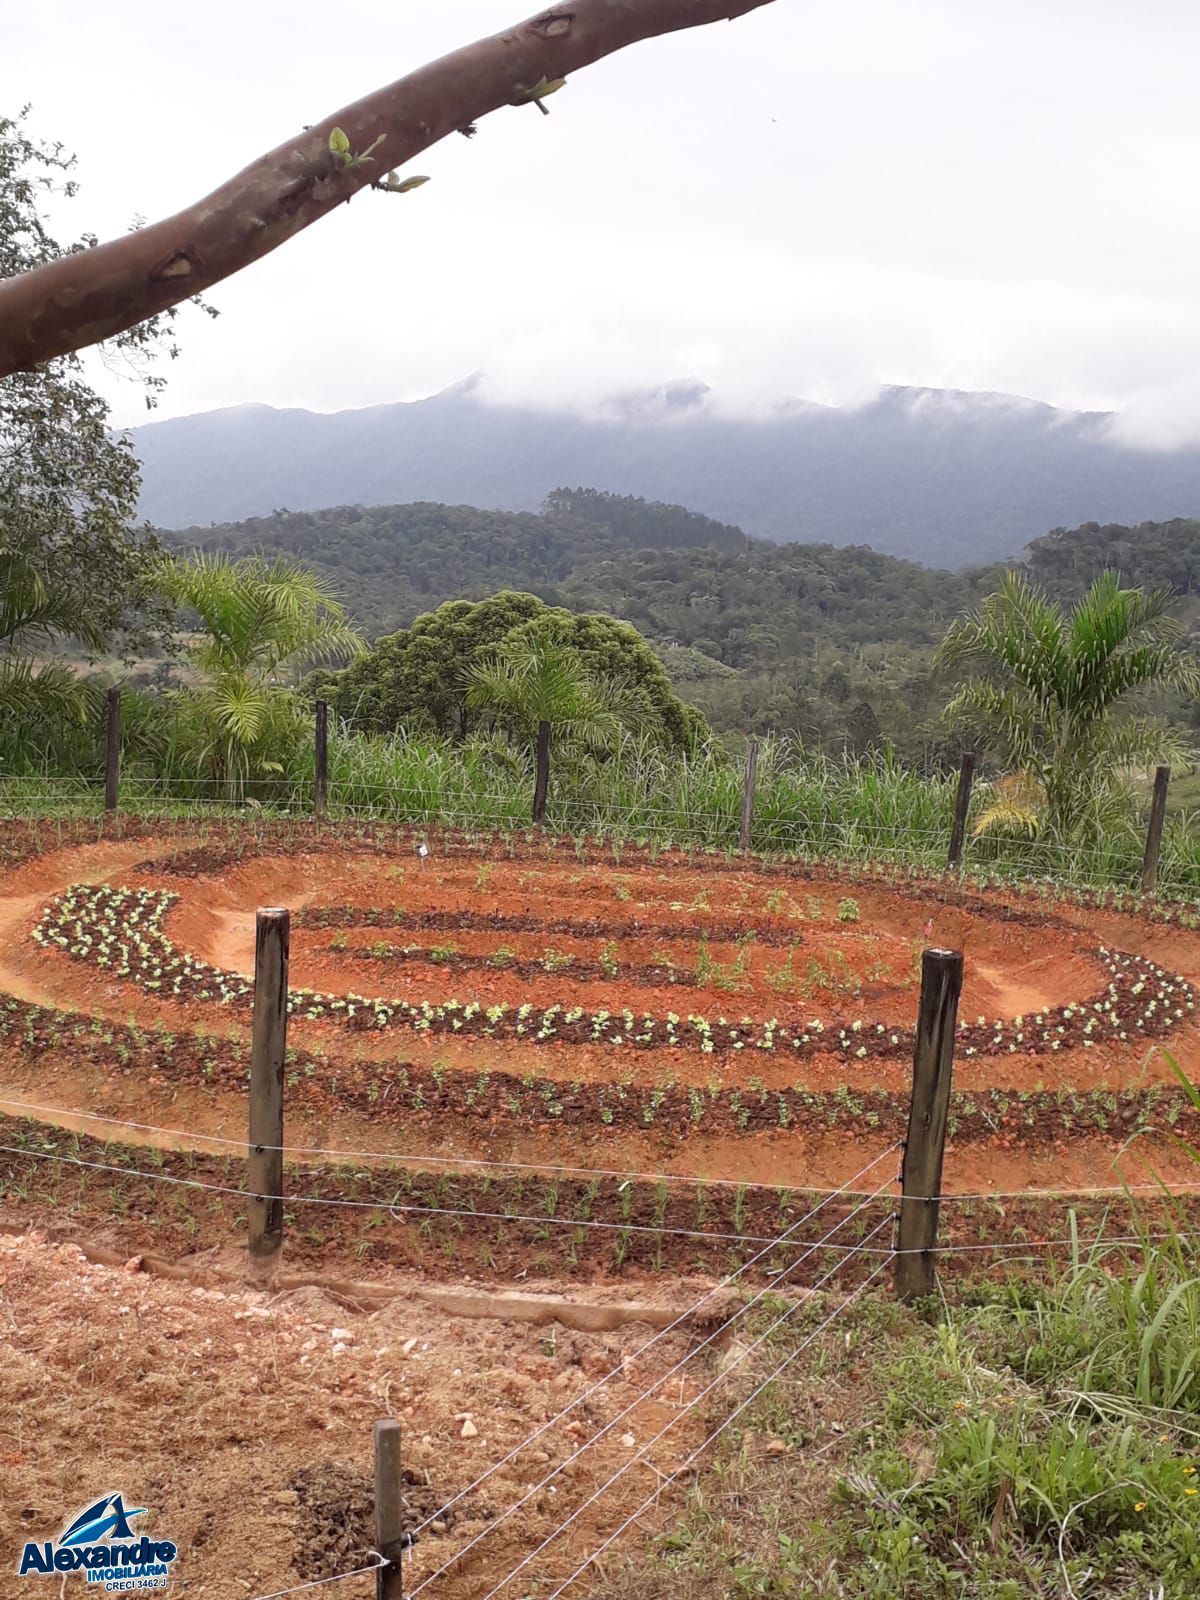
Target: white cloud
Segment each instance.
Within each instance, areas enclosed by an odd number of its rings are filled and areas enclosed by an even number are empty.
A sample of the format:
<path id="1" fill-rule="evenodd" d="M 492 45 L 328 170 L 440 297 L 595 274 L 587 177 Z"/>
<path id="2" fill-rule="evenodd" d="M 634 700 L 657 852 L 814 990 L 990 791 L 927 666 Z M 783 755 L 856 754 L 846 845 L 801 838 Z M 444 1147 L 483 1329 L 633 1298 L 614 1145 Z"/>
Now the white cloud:
<path id="1" fill-rule="evenodd" d="M 1165 446 L 1200 438 L 1200 208 L 1192 202 L 1200 159 L 1200 104 L 1194 90 L 1200 11 L 1190 0 L 1020 0 L 964 6 L 957 0 L 862 0 L 856 7 L 781 0 L 738 22 L 653 41 L 576 76 L 545 119 L 531 109 L 487 118 L 475 140 L 450 139 L 418 162 L 436 181 L 401 201 L 367 194 L 210 295 L 222 318 L 189 320 L 161 416 L 254 400 L 329 409 L 416 397 L 483 370 L 489 396 L 587 406 L 610 392 L 694 376 L 712 385 L 719 405 L 757 411 L 787 396 L 853 403 L 885 381 L 1010 391 L 1073 407 L 1121 410 L 1122 438 Z M 521 0 L 447 0 L 425 7 L 364 0 L 341 20 L 313 0 L 209 0 L 202 13 L 165 11 L 148 0 L 71 1 L 6 18 L 6 64 L 17 98 L 34 100 L 36 128 L 79 149 L 84 196 L 62 212 L 62 229 L 121 230 L 136 211 L 153 218 L 198 195 L 292 130 L 442 51 L 513 20 Z M 138 395 L 106 380 L 120 420 L 142 420 Z"/>

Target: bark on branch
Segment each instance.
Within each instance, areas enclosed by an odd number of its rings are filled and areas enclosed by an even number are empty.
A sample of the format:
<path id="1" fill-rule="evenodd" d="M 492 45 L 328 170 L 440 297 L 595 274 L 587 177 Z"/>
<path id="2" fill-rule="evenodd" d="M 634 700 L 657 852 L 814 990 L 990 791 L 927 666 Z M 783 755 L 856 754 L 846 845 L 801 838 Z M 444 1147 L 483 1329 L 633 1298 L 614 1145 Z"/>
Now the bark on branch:
<path id="1" fill-rule="evenodd" d="M 393 168 L 399 168 L 424 149 L 500 107 L 516 102 L 544 80 L 554 81 L 639 40 L 746 14 L 770 0 L 565 0 L 562 5 L 452 53 L 338 111 L 262 157 L 198 203 L 140 231 L 0 282 L 0 378 L 110 338 L 233 274 L 272 251 Z M 378 142 L 372 162 L 344 167 L 328 148 L 334 127 L 342 128 L 355 155 Z"/>

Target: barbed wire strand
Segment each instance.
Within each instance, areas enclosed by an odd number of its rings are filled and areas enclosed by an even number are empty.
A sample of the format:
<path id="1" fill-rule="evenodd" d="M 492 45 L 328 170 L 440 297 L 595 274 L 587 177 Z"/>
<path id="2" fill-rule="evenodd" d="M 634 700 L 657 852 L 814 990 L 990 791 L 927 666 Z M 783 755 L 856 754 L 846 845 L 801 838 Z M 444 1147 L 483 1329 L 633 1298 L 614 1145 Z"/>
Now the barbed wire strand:
<path id="1" fill-rule="evenodd" d="M 785 1371 L 790 1364 L 856 1300 L 860 1297 L 883 1268 L 882 1264 L 843 1301 L 827 1319 L 777 1366 L 706 1438 L 673 1472 L 661 1478 L 652 1494 L 610 1534 L 598 1548 L 549 1594 L 546 1600 L 556 1600 L 607 1548 L 657 1501 L 664 1489 L 683 1476 L 736 1418 Z M 485 1600 L 498 1591 L 494 1588 Z"/>
<path id="2" fill-rule="evenodd" d="M 412 1600 L 434 1581 L 453 1568 L 468 1553 L 545 1488 L 577 1459 L 596 1444 L 702 1352 L 726 1334 L 729 1328 L 778 1287 L 813 1252 L 811 1248 L 806 1250 L 707 1337 L 666 1372 L 658 1377 L 639 1395 L 497 1517 L 439 1568 L 427 1577 L 413 1590 L 408 1600 Z M 866 1237 L 870 1239 L 895 1219 L 890 1215 L 880 1221 Z M 844 1258 L 832 1267 L 821 1282 L 841 1270 L 846 1263 Z M 854 1216 L 856 1212 L 837 1224 L 831 1232 L 835 1232 Z"/>
<path id="3" fill-rule="evenodd" d="M 419 1532 L 488 1480 L 519 1453 L 611 1382 L 619 1371 L 619 1366 L 595 1382 L 527 1437 L 419 1525 L 413 1532 Z M 690 1307 L 645 1341 L 625 1362 L 636 1364 L 651 1349 L 693 1317 L 701 1306 L 728 1288 L 775 1247 L 760 1251 L 709 1289 Z M 896 1142 L 863 1167 L 849 1182 L 854 1182 L 900 1149 L 901 1140 Z M 777 1244 L 786 1241 L 789 1235 L 816 1216 L 832 1196 L 822 1201 L 781 1235 Z M 879 1194 L 896 1180 L 890 1178 L 880 1187 Z"/>
<path id="4" fill-rule="evenodd" d="M 635 1465 L 644 1460 L 648 1451 L 771 1337 L 793 1316 L 798 1307 L 793 1305 L 786 1310 L 760 1335 L 742 1350 L 690 1401 L 683 1407 L 649 1440 L 532 1550 L 498 1583 L 488 1590 L 481 1600 L 492 1600 L 544 1551 L 616 1482 Z M 844 1308 L 844 1303 L 788 1358 L 793 1360 Z M 731 1421 L 767 1384 L 762 1384 L 726 1421 Z M 832 1269 L 814 1287 L 814 1291 L 841 1269 L 842 1263 Z M 864 1282 L 863 1288 L 877 1277 L 884 1268 L 883 1262 Z M 409 1600 L 414 1600 L 425 1585 L 421 1584 L 413 1590 Z M 785 1362 L 776 1371 L 784 1370 Z"/>

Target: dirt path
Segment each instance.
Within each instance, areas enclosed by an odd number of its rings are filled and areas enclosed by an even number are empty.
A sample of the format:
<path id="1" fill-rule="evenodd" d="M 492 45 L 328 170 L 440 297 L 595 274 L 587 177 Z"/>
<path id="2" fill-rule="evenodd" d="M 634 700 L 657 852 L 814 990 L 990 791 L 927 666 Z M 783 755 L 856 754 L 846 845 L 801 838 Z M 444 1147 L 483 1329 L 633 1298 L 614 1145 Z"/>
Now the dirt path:
<path id="1" fill-rule="evenodd" d="M 580 1559 L 702 1438 L 700 1418 L 685 1408 L 713 1372 L 703 1353 L 660 1387 L 660 1377 L 689 1355 L 692 1337 L 665 1333 L 640 1357 L 653 1332 L 642 1325 L 599 1336 L 519 1323 L 462 1322 L 423 1302 L 396 1301 L 364 1314 L 308 1288 L 283 1294 L 183 1286 L 139 1272 L 137 1260 L 117 1270 L 88 1263 L 76 1248 L 26 1235 L 0 1238 L 0 1307 L 7 1323 L 0 1375 L 0 1504 L 6 1509 L 4 1564 L 14 1571 L 17 1541 L 53 1539 L 80 1507 L 113 1490 L 144 1511 L 146 1531 L 179 1546 L 169 1590 L 206 1600 L 232 1600 L 370 1564 L 371 1434 L 375 1418 L 390 1414 L 402 1423 L 410 1526 L 422 1522 L 549 1420 L 546 1431 L 423 1534 L 408 1566 L 414 1585 L 480 1534 L 480 1547 L 438 1582 L 436 1593 L 457 1600 L 477 1595 L 484 1575 L 506 1572 L 616 1471 L 629 1470 L 555 1547 L 555 1560 Z M 498 1517 L 590 1439 L 596 1442 L 507 1521 Z M 374 1593 L 373 1578 L 339 1584 L 337 1593 L 362 1598 Z M 634 1466 L 638 1449 L 669 1422 L 672 1429 Z"/>

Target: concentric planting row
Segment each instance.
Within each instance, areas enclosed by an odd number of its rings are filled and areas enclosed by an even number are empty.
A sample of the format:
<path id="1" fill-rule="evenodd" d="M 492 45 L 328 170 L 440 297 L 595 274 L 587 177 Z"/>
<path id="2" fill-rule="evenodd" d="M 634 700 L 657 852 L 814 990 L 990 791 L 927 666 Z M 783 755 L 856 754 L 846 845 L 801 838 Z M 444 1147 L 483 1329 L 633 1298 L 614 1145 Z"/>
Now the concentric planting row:
<path id="1" fill-rule="evenodd" d="M 417 1033 L 561 1043 L 676 1049 L 711 1054 L 753 1050 L 791 1055 L 838 1054 L 850 1061 L 899 1058 L 912 1053 L 913 1030 L 863 1018 L 714 1018 L 668 1012 L 661 1016 L 567 1006 L 485 1005 L 479 1000 L 413 1001 L 296 989 L 291 992 L 290 1011 L 298 1017 L 336 1022 L 353 1029 L 408 1029 Z M 234 1006 L 249 1005 L 252 985 L 243 977 L 176 949 L 164 929 L 164 918 L 178 896 L 159 889 L 77 885 L 50 901 L 34 931 L 34 939 L 134 983 L 150 994 Z M 964 1056 L 1041 1055 L 1108 1042 L 1161 1038 L 1195 1012 L 1196 994 L 1190 983 L 1141 956 L 1100 948 L 1093 954 L 1111 976 L 1106 988 L 1084 999 L 1009 1019 L 959 1024 L 959 1050 Z"/>

